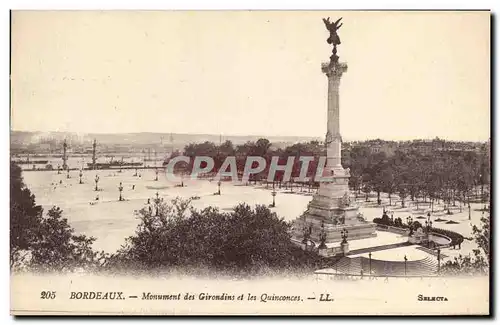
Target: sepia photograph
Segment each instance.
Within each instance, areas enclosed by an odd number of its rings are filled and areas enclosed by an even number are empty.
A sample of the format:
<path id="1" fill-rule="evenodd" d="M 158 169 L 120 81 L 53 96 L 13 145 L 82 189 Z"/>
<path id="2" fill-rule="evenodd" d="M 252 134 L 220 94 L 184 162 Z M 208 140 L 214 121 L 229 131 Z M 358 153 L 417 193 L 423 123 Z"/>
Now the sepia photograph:
<path id="1" fill-rule="evenodd" d="M 321 315 L 329 316 L 402 315 L 490 315 L 492 154 L 491 143 L 491 11 L 155 11 L 121 10 L 84 11 L 12 10 L 10 20 L 10 314 L 15 315 Z"/>

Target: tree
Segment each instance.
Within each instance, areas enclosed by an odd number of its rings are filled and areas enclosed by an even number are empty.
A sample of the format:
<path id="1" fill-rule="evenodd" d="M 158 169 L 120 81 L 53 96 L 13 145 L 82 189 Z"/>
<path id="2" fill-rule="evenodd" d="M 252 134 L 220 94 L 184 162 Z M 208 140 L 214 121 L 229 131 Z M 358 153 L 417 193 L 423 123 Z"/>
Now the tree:
<path id="1" fill-rule="evenodd" d="M 78 268 L 88 270 L 97 269 L 105 259 L 105 254 L 102 252 L 93 252 L 92 245 L 96 238 L 83 235 L 75 235 L 66 218 L 62 218 L 62 211 L 59 207 L 54 207 L 49 210 L 47 215 L 41 219 L 37 233 L 37 240 L 32 243 L 30 268 L 39 271 L 72 271 Z"/>
<path id="2" fill-rule="evenodd" d="M 377 204 L 380 205 L 381 203 L 381 199 L 380 195 L 386 186 L 385 180 L 388 180 L 391 175 L 388 175 L 388 162 L 385 153 L 378 153 L 374 155 L 372 160 L 371 167 L 367 169 L 367 174 L 369 175 L 367 178 L 370 185 L 371 189 L 375 190 L 377 194 Z"/>
<path id="3" fill-rule="evenodd" d="M 367 182 L 368 183 L 365 183 L 363 187 L 363 191 L 365 194 L 365 201 L 368 202 L 369 200 L 369 194 L 371 193 L 372 189 L 372 188 L 371 184 Z"/>
<path id="4" fill-rule="evenodd" d="M 104 253 L 94 252 L 91 247 L 96 238 L 80 235 L 75 235 L 66 218 L 62 218 L 62 210 L 56 207 L 51 208 L 44 217 L 43 209 L 35 203 L 35 197 L 25 185 L 23 181 L 20 168 L 11 162 L 10 178 L 11 182 L 10 211 L 10 264 L 12 270 L 35 270 L 39 272 L 60 271 L 70 271 L 80 267 L 89 270 L 98 268 L 102 263 L 105 257 Z"/>
<path id="5" fill-rule="evenodd" d="M 10 262 L 11 266 L 20 263 L 23 257 L 31 247 L 31 244 L 36 240 L 37 234 L 37 226 L 40 222 L 43 210 L 40 206 L 36 205 L 34 195 L 32 195 L 29 189 L 25 187 L 21 174 L 21 168 L 17 165 L 11 162 L 10 169 Z"/>
<path id="6" fill-rule="evenodd" d="M 490 225 L 489 218 L 487 218 L 483 215 L 481 218 L 481 226 L 480 228 L 475 225 L 473 227 L 473 233 L 475 241 L 478 246 L 478 248 L 482 251 L 483 255 L 489 258 L 490 258 Z"/>
<path id="7" fill-rule="evenodd" d="M 263 138 L 261 138 L 257 140 L 255 144 L 253 155 L 261 157 L 265 157 L 269 150 L 271 146 L 271 142 L 267 139 Z"/>
<path id="8" fill-rule="evenodd" d="M 291 225 L 264 206 L 257 206 L 253 209 L 244 204 L 237 205 L 231 213 L 219 212 L 217 208 L 209 207 L 200 211 L 191 208 L 187 201 L 176 199 L 169 203 L 161 202 L 158 215 L 143 208 L 138 214 L 141 221 L 134 235 L 128 238 L 124 247 L 110 259 L 107 269 L 124 269 L 154 270 L 177 269 L 192 272 L 207 269 L 220 272 L 259 274 L 270 270 L 274 271 L 305 268 L 311 270 L 319 265 L 320 258 L 303 251 L 291 243 L 289 231 Z"/>
<path id="9" fill-rule="evenodd" d="M 412 225 L 412 227 L 415 231 L 416 230 L 420 228 L 422 228 L 422 224 L 418 221 L 414 221 Z"/>
<path id="10" fill-rule="evenodd" d="M 452 275 L 469 274 L 467 275 L 488 274 L 489 272 L 489 265 L 491 265 L 490 244 L 490 224 L 489 219 L 483 216 L 481 219 L 481 227 L 473 226 L 473 233 L 475 242 L 479 248 L 473 250 L 473 256 L 464 256 L 460 255 L 452 261 L 448 261 L 441 269 L 443 274 Z"/>

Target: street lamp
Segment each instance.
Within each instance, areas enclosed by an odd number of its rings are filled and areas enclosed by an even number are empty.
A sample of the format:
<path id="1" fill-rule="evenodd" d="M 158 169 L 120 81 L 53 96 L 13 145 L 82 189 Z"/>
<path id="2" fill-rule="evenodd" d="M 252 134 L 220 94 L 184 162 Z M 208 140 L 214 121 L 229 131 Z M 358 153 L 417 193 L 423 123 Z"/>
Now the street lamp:
<path id="1" fill-rule="evenodd" d="M 123 201 L 122 193 L 123 189 L 122 182 L 120 182 L 119 185 L 118 189 L 119 191 L 119 201 Z"/>
<path id="2" fill-rule="evenodd" d="M 372 253 L 371 252 L 368 254 L 369 258 L 369 271 L 370 277 L 372 273 L 371 262 Z"/>
<path id="3" fill-rule="evenodd" d="M 440 272 L 440 266 L 441 254 L 440 256 L 441 251 L 439 247 L 437 250 L 438 269 L 438 275 Z"/>
<path id="4" fill-rule="evenodd" d="M 432 227 L 432 221 L 430 219 L 430 212 L 428 215 L 428 220 L 425 221 L 425 223 L 426 227 L 425 227 L 427 235 L 427 240 L 428 246 L 429 248 L 430 242 L 430 235 Z"/>
<path id="5" fill-rule="evenodd" d="M 432 228 L 431 214 L 432 213 L 428 212 L 427 217 L 427 219 L 425 223 L 426 225 L 427 232 L 429 233 L 431 228 Z"/>
<path id="6" fill-rule="evenodd" d="M 275 207 L 275 198 L 277 193 L 275 189 L 275 184 L 273 180 L 273 189 L 271 193 L 273 198 L 272 207 Z"/>
<path id="7" fill-rule="evenodd" d="M 320 242 L 319 249 L 322 249 L 326 248 L 326 233 L 324 229 L 324 223 L 322 220 L 321 228 L 320 237 L 319 235 Z"/>
<path id="8" fill-rule="evenodd" d="M 302 243 L 306 244 L 306 249 L 307 247 L 307 243 L 309 239 L 312 232 L 312 226 L 309 226 L 309 227 L 304 223 L 303 231 L 304 235 L 304 239 L 303 239 Z"/>
<path id="9" fill-rule="evenodd" d="M 80 168 L 79 177 L 79 184 L 83 184 L 82 179 L 83 174 L 81 169 Z"/>
<path id="10" fill-rule="evenodd" d="M 426 232 L 429 233 L 431 228 L 432 228 L 432 221 L 425 221 L 426 228 Z"/>
<path id="11" fill-rule="evenodd" d="M 95 187 L 95 191 L 96 191 L 100 190 L 98 188 L 99 177 L 100 176 L 96 175 L 95 180 L 95 185 L 96 183 Z"/>
<path id="12" fill-rule="evenodd" d="M 404 274 L 406 278 L 407 272 L 407 257 L 405 254 L 404 259 Z"/>
<path id="13" fill-rule="evenodd" d="M 346 244 L 347 242 L 348 234 L 348 230 L 344 229 L 341 232 L 341 236 L 343 240 L 342 239 L 342 244 Z"/>
<path id="14" fill-rule="evenodd" d="M 479 176 L 479 180 L 481 185 L 481 203 L 483 203 L 483 195 L 484 187 L 483 182 L 482 175 L 480 172 Z"/>
<path id="15" fill-rule="evenodd" d="M 158 190 L 155 195 L 156 195 L 156 199 L 154 200 L 156 209 L 155 215 L 158 216 L 159 212 L 159 208 L 160 200 Z"/>
<path id="16" fill-rule="evenodd" d="M 407 216 L 407 221 L 409 228 L 410 231 L 409 236 L 412 236 L 413 232 L 413 219 L 410 215 L 408 218 Z"/>

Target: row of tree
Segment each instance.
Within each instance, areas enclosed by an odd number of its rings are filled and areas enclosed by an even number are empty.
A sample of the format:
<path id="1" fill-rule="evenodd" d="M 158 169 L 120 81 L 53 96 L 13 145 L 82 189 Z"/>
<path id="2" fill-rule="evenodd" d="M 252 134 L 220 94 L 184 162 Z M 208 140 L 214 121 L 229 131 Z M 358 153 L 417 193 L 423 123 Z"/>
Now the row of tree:
<path id="1" fill-rule="evenodd" d="M 367 201 L 370 193 L 377 192 L 377 203 L 381 204 L 380 193 L 387 193 L 391 204 L 394 196 L 398 197 L 403 207 L 410 200 L 418 203 L 418 199 L 430 202 L 433 209 L 435 202 L 441 200 L 446 203 L 456 205 L 456 202 L 469 203 L 473 197 L 479 197 L 485 202 L 488 195 L 487 186 L 490 182 L 490 166 L 488 156 L 484 153 L 472 151 L 439 151 L 432 155 L 423 155 L 416 151 L 408 152 L 396 151 L 394 155 L 388 156 L 383 152 L 373 153 L 367 146 L 356 146 L 342 151 L 344 168 L 349 168 L 351 173 L 350 186 L 358 194 L 365 193 Z M 316 172 L 319 158 L 326 155 L 326 150 L 319 142 L 315 141 L 294 144 L 283 149 L 273 149 L 269 140 L 262 138 L 254 142 L 248 142 L 242 145 L 234 146 L 229 140 L 219 145 L 209 142 L 187 145 L 184 150 L 184 155 L 192 158 L 190 165 L 177 164 L 178 170 L 190 172 L 195 156 L 208 156 L 213 158 L 215 162 L 214 172 L 218 171 L 225 159 L 229 156 L 236 156 L 238 172 L 242 174 L 247 156 L 261 156 L 267 161 L 266 168 L 253 179 L 267 179 L 272 156 L 279 156 L 279 165 L 285 165 L 289 157 L 296 157 L 292 173 L 292 178 L 297 178 L 300 174 L 302 164 L 298 157 L 305 156 L 315 157 L 309 164 L 307 176 L 313 178 Z M 281 182 L 284 172 L 277 172 L 274 181 Z M 181 155 L 181 152 L 175 152 L 173 156 Z"/>

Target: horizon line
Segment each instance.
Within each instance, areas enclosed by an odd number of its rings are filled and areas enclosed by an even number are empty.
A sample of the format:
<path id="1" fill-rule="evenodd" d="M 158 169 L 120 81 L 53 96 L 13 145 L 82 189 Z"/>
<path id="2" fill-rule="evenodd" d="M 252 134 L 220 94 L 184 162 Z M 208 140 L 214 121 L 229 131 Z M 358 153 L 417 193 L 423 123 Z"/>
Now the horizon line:
<path id="1" fill-rule="evenodd" d="M 11 128 L 10 132 L 41 133 L 61 133 L 91 135 L 114 135 L 137 134 L 167 134 L 165 135 L 173 134 L 182 135 L 205 136 L 239 137 L 249 137 L 272 138 L 301 138 L 320 139 L 319 142 L 323 141 L 321 136 L 303 135 L 273 135 L 251 134 L 235 134 L 213 133 L 191 133 L 169 132 L 142 131 L 128 132 L 112 132 L 108 133 L 100 132 L 85 132 L 63 131 L 42 131 L 12 130 Z M 454 139 L 446 137 L 435 136 L 433 137 L 425 137 L 403 138 L 379 138 L 381 137 L 373 138 L 348 138 L 342 142 L 365 141 L 377 140 L 388 141 L 395 141 L 428 140 L 434 140 L 436 139 L 448 141 L 463 142 L 487 142 L 491 137 L 491 135 L 488 139 L 476 140 Z"/>

